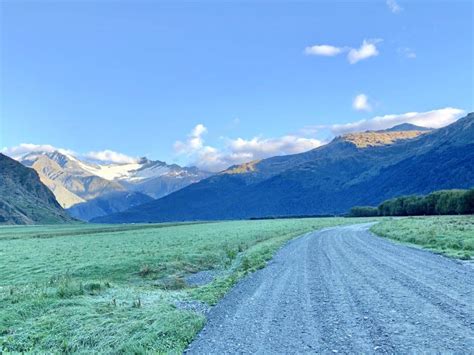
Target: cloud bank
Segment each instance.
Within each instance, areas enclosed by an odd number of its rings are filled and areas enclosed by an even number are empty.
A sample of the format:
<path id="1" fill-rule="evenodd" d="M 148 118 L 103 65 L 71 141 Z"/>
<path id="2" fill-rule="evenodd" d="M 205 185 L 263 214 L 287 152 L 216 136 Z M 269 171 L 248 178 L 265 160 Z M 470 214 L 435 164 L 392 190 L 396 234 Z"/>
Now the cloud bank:
<path id="1" fill-rule="evenodd" d="M 41 152 L 51 153 L 56 151 L 69 156 L 106 163 L 132 163 L 137 161 L 137 159 L 111 150 L 96 151 L 92 151 L 85 154 L 78 154 L 71 150 L 57 147 L 50 145 L 42 145 L 27 143 L 23 143 L 13 147 L 4 147 L 0 152 L 15 159 L 20 159 L 28 153 Z"/>
<path id="2" fill-rule="evenodd" d="M 58 148 L 51 145 L 40 145 L 28 143 L 23 143 L 19 145 L 12 147 L 4 147 L 0 152 L 14 159 L 18 159 L 25 155 L 29 153 L 38 152 L 45 152 L 49 153 L 57 151 L 63 154 L 70 155 L 74 156 L 76 154 L 72 151 L 67 149 L 62 148 Z"/>
<path id="3" fill-rule="evenodd" d="M 226 138 L 223 148 L 219 148 L 206 144 L 203 136 L 207 133 L 207 129 L 202 123 L 195 126 L 184 141 L 176 141 L 174 145 L 175 153 L 202 169 L 216 172 L 233 165 L 274 156 L 301 153 L 318 147 L 324 144 L 323 140 L 313 138 L 316 132 L 324 130 L 329 131 L 331 137 L 352 132 L 360 132 L 368 130 L 380 130 L 387 129 L 402 123 L 410 123 L 424 127 L 435 128 L 440 128 L 452 123 L 466 113 L 462 109 L 449 107 L 425 112 L 412 112 L 380 116 L 344 124 L 324 125 L 305 127 L 300 135 L 295 134 L 272 138 L 256 137 L 250 139 L 238 138 L 234 139 Z M 360 94 L 354 101 L 354 106 L 361 110 L 367 110 L 370 106 L 366 95 Z M 310 133 L 313 137 L 307 137 Z"/>
<path id="4" fill-rule="evenodd" d="M 133 163 L 137 161 L 137 159 L 121 153 L 115 151 L 109 150 L 104 150 L 102 151 L 92 151 L 84 155 L 85 158 L 94 160 L 102 162 L 119 163 L 121 164 L 126 163 Z"/>
<path id="5" fill-rule="evenodd" d="M 202 124 L 198 124 L 192 130 L 185 141 L 176 141 L 174 145 L 175 152 L 179 156 L 184 156 L 199 168 L 211 171 L 220 171 L 232 165 L 239 164 L 253 160 L 262 159 L 277 155 L 282 155 L 298 153 L 312 149 L 323 144 L 320 140 L 292 135 L 287 135 L 275 138 L 271 138 L 255 137 L 251 139 L 238 138 L 233 139 L 226 138 L 224 147 L 220 149 L 205 144 L 203 136 L 207 131 L 206 127 Z"/>
<path id="6" fill-rule="evenodd" d="M 241 138 L 223 138 L 223 147 L 216 147 L 206 144 L 205 137 L 208 131 L 204 124 L 197 124 L 191 131 L 184 140 L 179 140 L 174 143 L 175 155 L 182 158 L 191 164 L 203 169 L 215 172 L 222 170 L 232 165 L 270 157 L 278 155 L 295 154 L 310 150 L 322 145 L 326 142 L 313 136 L 322 131 L 329 131 L 330 137 L 346 133 L 370 130 L 380 130 L 390 128 L 401 123 L 410 123 L 424 127 L 437 128 L 443 127 L 452 123 L 465 114 L 463 110 L 457 108 L 448 107 L 424 112 L 412 112 L 380 116 L 343 124 L 321 125 L 306 127 L 302 129 L 300 134 L 291 134 L 270 138 L 258 136 L 249 139 Z M 73 151 L 48 145 L 21 144 L 14 147 L 0 149 L 2 153 L 17 159 L 28 153 L 42 151 L 51 152 L 56 151 L 73 156 L 106 163 L 128 163 L 135 162 L 136 158 L 112 150 L 94 151 L 84 154 L 77 154 Z M 365 107 L 368 101 L 360 100 L 356 103 L 359 108 Z"/>
<path id="7" fill-rule="evenodd" d="M 339 135 L 351 132 L 357 132 L 369 130 L 378 130 L 387 129 L 399 124 L 408 123 L 424 127 L 433 128 L 440 128 L 452 123 L 465 114 L 465 111 L 460 109 L 448 107 L 446 108 L 423 112 L 410 112 L 402 114 L 394 114 L 382 116 L 377 116 L 373 118 L 345 124 L 336 124 L 329 127 L 334 135 Z"/>

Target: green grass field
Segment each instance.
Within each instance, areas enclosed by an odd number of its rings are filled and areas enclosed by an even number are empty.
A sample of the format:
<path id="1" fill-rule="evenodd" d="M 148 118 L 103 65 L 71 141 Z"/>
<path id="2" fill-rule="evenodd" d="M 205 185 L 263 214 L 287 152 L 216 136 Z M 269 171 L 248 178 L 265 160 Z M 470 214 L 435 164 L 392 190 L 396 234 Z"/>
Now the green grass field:
<path id="1" fill-rule="evenodd" d="M 265 263 L 285 241 L 312 230 L 337 225 L 364 222 L 364 219 L 322 218 L 224 222 L 214 223 L 171 225 L 129 225 L 119 226 L 83 225 L 0 227 L 0 351 L 71 352 L 87 353 L 96 352 L 106 353 L 181 352 L 203 326 L 205 318 L 201 313 L 182 306 L 217 302 L 234 283 L 250 271 L 263 267 Z M 185 276 L 204 270 L 215 270 L 218 276 L 209 284 L 197 287 L 187 285 Z"/>
<path id="2" fill-rule="evenodd" d="M 386 219 L 373 226 L 371 230 L 378 235 L 385 237 L 404 243 L 415 244 L 435 252 L 443 254 L 447 256 L 463 259 L 470 259 L 474 258 L 474 216 L 430 216 L 428 217 L 412 217 L 397 219 Z"/>

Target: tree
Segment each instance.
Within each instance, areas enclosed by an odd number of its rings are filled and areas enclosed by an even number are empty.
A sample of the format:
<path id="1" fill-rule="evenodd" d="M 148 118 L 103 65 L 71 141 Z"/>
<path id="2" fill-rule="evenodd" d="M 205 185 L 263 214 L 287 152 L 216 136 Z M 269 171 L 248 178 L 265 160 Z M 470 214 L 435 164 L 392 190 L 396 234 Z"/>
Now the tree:
<path id="1" fill-rule="evenodd" d="M 369 217 L 378 216 L 378 210 L 376 207 L 366 206 L 356 206 L 350 209 L 350 216 L 357 217 Z"/>
<path id="2" fill-rule="evenodd" d="M 444 190 L 433 192 L 425 196 L 403 196 L 384 201 L 377 207 L 379 216 L 402 216 L 427 215 L 466 214 L 474 214 L 474 189 L 466 190 L 456 190 Z"/>
<path id="3" fill-rule="evenodd" d="M 460 214 L 474 214 L 474 189 L 470 189 L 470 190 L 465 191 L 461 198 L 459 199 L 457 207 L 457 213 Z"/>

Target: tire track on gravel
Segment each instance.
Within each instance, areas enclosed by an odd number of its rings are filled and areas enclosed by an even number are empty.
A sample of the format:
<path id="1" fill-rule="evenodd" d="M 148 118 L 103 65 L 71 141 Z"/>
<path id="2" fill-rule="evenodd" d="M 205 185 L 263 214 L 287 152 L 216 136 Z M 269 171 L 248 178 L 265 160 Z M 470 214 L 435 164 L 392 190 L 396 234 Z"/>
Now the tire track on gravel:
<path id="1" fill-rule="evenodd" d="M 432 279 L 428 284 L 422 277 L 417 277 L 417 270 L 408 266 L 407 263 L 403 263 L 398 259 L 393 258 L 390 254 L 384 254 L 384 259 L 374 253 L 371 253 L 356 246 L 359 254 L 364 255 L 367 260 L 371 260 L 379 268 L 385 268 L 391 271 L 393 275 L 397 275 L 391 280 L 396 282 L 415 293 L 419 296 L 423 298 L 428 302 L 446 312 L 448 316 L 453 315 L 457 316 L 461 322 L 464 322 L 468 326 L 467 320 L 468 314 L 462 310 L 471 308 L 472 312 L 472 303 L 459 302 L 455 288 L 444 288 L 441 292 L 439 289 L 443 285 L 438 281 L 434 285 Z M 458 307 L 453 307 L 454 304 Z"/>

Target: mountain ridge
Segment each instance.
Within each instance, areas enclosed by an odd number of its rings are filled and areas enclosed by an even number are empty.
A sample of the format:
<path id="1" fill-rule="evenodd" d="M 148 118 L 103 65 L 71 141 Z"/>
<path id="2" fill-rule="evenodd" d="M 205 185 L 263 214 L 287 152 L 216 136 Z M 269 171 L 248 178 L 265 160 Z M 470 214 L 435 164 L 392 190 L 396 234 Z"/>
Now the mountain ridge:
<path id="1" fill-rule="evenodd" d="M 161 197 L 209 176 L 210 173 L 200 170 L 195 167 L 181 167 L 175 164 L 167 164 L 159 160 L 153 161 L 143 157 L 134 162 L 100 164 L 96 162 L 83 161 L 70 154 L 56 150 L 51 152 L 37 151 L 28 153 L 16 158 L 23 164 L 36 170 L 42 182 L 55 194 L 56 198 L 63 208 L 73 211 L 75 217 L 83 220 L 87 220 L 94 217 L 93 211 L 99 215 L 104 213 L 98 205 L 107 206 L 108 213 L 117 212 L 135 205 L 138 200 L 145 202 L 144 194 L 153 199 Z M 137 198 L 123 200 L 130 203 L 129 207 L 125 206 L 117 200 L 118 196 L 126 196 L 128 191 Z M 108 198 L 112 198 L 108 205 L 104 200 Z M 80 203 L 80 208 L 72 208 Z M 113 194 L 119 192 L 123 194 Z"/>
<path id="2" fill-rule="evenodd" d="M 414 124 L 408 123 L 402 123 L 389 128 L 384 130 L 380 130 L 380 132 L 403 131 L 428 131 L 432 130 L 432 128 L 419 126 Z"/>
<path id="3" fill-rule="evenodd" d="M 75 205 L 67 209 L 67 212 L 73 217 L 82 220 L 87 221 L 93 218 L 107 215 L 125 210 L 128 208 L 140 205 L 151 201 L 154 199 L 149 196 L 139 192 L 127 191 L 116 191 L 95 198 Z"/>
<path id="4" fill-rule="evenodd" d="M 474 183 L 474 141 L 474 114 L 470 114 L 451 125 L 437 130 L 427 131 L 402 140 L 394 140 L 389 143 L 360 148 L 352 142 L 338 137 L 328 144 L 304 153 L 270 158 L 255 163 L 251 169 L 244 168 L 239 172 L 232 174 L 221 173 L 178 191 L 160 199 L 120 213 L 96 219 L 92 222 L 118 223 L 123 222 L 157 222 L 189 220 L 231 219 L 250 218 L 280 215 L 339 214 L 345 212 L 354 205 L 377 203 L 400 192 L 407 193 L 424 193 L 441 188 L 464 187 Z M 417 179 L 417 174 L 425 179 L 430 171 L 436 171 L 437 176 L 428 180 L 432 184 L 424 184 Z M 443 179 L 441 168 L 449 171 L 449 179 Z M 392 182 L 392 188 L 383 183 L 382 176 Z M 432 157 L 445 160 L 443 164 L 433 161 Z M 412 173 L 402 168 L 409 165 Z M 409 178 L 397 177 L 402 173 Z M 463 172 L 462 177 L 455 172 Z M 378 193 L 372 193 L 376 187 Z"/>

